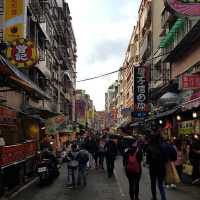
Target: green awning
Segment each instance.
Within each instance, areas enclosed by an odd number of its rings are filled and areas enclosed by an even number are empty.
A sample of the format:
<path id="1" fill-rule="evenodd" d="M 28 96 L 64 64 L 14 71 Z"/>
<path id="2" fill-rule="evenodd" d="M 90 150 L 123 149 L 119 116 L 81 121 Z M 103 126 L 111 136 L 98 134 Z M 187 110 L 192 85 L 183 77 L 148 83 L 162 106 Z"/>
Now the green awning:
<path id="1" fill-rule="evenodd" d="M 165 36 L 165 37 L 161 39 L 160 44 L 160 48 L 165 48 L 169 46 L 174 40 L 177 32 L 183 28 L 184 28 L 185 21 L 186 20 L 182 18 L 178 18 L 175 23 L 170 30 Z"/>

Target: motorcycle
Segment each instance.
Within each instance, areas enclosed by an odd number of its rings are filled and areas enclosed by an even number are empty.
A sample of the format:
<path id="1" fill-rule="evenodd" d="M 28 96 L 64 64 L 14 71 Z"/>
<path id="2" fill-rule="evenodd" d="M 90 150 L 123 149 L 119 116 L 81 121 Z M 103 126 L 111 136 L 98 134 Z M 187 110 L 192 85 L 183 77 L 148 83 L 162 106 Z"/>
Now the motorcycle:
<path id="1" fill-rule="evenodd" d="M 57 164 L 58 163 L 51 160 L 53 159 L 46 158 L 42 158 L 39 163 L 38 166 L 37 170 L 39 178 L 40 185 L 41 184 L 47 184 L 54 180 L 55 179 L 59 176 L 59 170 L 60 166 Z"/>

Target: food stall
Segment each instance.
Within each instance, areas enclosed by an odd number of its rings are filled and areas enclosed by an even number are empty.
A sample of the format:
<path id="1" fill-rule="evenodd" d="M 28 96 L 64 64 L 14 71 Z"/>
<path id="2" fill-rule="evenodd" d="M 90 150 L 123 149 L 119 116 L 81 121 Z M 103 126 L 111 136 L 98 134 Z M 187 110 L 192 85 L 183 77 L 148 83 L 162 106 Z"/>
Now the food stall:
<path id="1" fill-rule="evenodd" d="M 37 145 L 36 138 L 32 138 L 27 136 L 23 126 L 23 121 L 25 117 L 22 117 L 19 113 L 12 109 L 4 106 L 0 106 L 0 136 L 3 143 L 1 142 L 0 151 L 0 193 L 3 194 L 7 190 L 11 189 L 25 182 L 27 178 L 31 176 L 35 171 L 35 158 L 37 149 Z"/>

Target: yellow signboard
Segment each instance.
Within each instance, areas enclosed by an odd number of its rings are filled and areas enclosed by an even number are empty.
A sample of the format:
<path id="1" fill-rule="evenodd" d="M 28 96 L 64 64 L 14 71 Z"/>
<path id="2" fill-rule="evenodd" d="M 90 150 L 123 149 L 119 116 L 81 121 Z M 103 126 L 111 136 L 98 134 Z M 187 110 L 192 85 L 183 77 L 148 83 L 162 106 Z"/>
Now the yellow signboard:
<path id="1" fill-rule="evenodd" d="M 7 48 L 6 55 L 9 62 L 19 68 L 27 68 L 31 66 L 37 62 L 38 61 L 38 57 L 37 50 L 32 41 L 29 41 L 31 40 L 20 38 L 22 39 L 18 39 L 11 42 L 9 47 Z"/>
<path id="2" fill-rule="evenodd" d="M 3 27 L 4 41 L 9 41 L 9 42 L 19 38 L 23 38 L 25 33 L 26 15 L 26 11 L 25 6 L 26 8 L 25 1 L 27 0 L 4 0 L 4 25 Z"/>

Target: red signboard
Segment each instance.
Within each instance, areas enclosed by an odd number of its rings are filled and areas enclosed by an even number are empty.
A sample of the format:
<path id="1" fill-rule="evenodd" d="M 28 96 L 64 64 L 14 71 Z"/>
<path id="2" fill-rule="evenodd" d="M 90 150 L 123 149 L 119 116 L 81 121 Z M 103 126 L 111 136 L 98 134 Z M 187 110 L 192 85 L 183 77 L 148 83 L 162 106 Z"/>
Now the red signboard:
<path id="1" fill-rule="evenodd" d="M 6 146 L 1 148 L 1 158 L 0 156 L 1 161 L 1 165 L 4 166 L 11 164 L 18 161 L 24 160 L 24 145 L 22 144 L 18 144 L 20 145 Z"/>
<path id="2" fill-rule="evenodd" d="M 37 147 L 35 142 L 31 141 L 33 142 L 28 142 L 23 144 L 19 144 L 10 146 L 5 146 L 0 148 L 0 166 L 6 166 L 14 163 L 17 162 L 21 161 L 27 158 L 28 157 L 32 156 L 36 154 Z"/>
<path id="3" fill-rule="evenodd" d="M 200 2 L 195 0 L 165 0 L 165 4 L 167 9 L 171 12 L 179 15 L 188 16 L 200 16 Z"/>
<path id="4" fill-rule="evenodd" d="M 5 107 L 0 106 L 0 124 L 6 124 L 4 125 L 11 124 L 16 124 L 17 115 L 15 111 Z"/>
<path id="5" fill-rule="evenodd" d="M 199 89 L 200 87 L 200 75 L 184 75 L 181 80 L 181 85 L 182 89 Z"/>
<path id="6" fill-rule="evenodd" d="M 24 151 L 25 157 L 29 157 L 35 155 L 37 150 L 37 147 L 36 142 L 28 142 L 24 144 Z"/>

